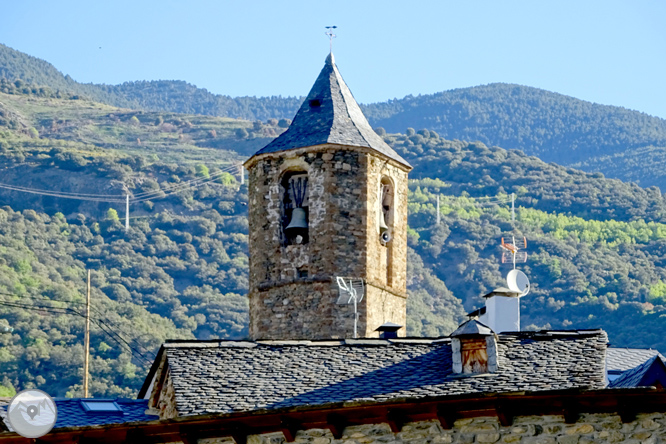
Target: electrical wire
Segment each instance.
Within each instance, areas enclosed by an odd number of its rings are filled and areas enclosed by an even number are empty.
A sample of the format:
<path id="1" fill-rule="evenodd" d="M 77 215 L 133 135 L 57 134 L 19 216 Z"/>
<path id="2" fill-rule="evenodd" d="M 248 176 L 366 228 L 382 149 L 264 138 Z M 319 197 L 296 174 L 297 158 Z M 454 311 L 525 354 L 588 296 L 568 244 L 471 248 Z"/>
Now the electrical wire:
<path id="1" fill-rule="evenodd" d="M 15 185 L 0 183 L 0 188 L 20 192 L 38 195 L 68 199 L 81 200 L 94 202 L 117 203 L 126 203 L 126 195 L 110 195 L 79 193 L 32 188 Z M 159 197 L 164 197 L 189 188 L 200 186 L 213 181 L 224 174 L 237 170 L 238 166 L 234 163 L 223 168 L 219 171 L 207 177 L 193 179 L 185 182 L 168 185 L 161 189 L 139 193 L 130 197 L 131 202 L 137 203 L 152 199 Z"/>
<path id="2" fill-rule="evenodd" d="M 187 182 L 176 184 L 166 186 L 163 188 L 134 195 L 130 198 L 130 203 L 138 203 L 156 198 L 162 198 L 190 188 L 198 187 L 214 181 L 224 174 L 234 170 L 236 167 L 230 167 L 215 173 L 206 178 L 200 178 L 191 180 Z"/>
<path id="3" fill-rule="evenodd" d="M 191 183 L 206 180 L 213 176 L 217 177 L 221 175 L 226 172 L 237 170 L 238 166 L 233 164 L 225 167 L 220 170 L 209 177 L 204 177 L 192 179 L 186 182 L 171 184 L 173 185 L 168 185 L 163 188 L 156 190 L 134 194 L 133 197 L 140 197 L 143 195 L 161 191 L 166 190 L 170 188 L 177 187 Z"/>
<path id="4" fill-rule="evenodd" d="M 71 308 L 64 307 L 56 307 L 48 305 L 22 304 L 17 302 L 0 301 L 0 305 L 36 311 L 44 311 L 57 314 L 67 314 L 74 315 L 85 318 L 85 315 Z M 130 344 L 129 342 L 116 332 L 105 322 L 90 316 L 90 320 L 97 325 L 100 329 L 121 346 L 124 344 L 128 347 L 130 351 L 137 354 L 143 362 L 149 365 L 153 362 L 142 353 Z M 103 323 L 105 327 L 102 326 Z"/>
<path id="5" fill-rule="evenodd" d="M 117 334 L 116 331 L 121 329 L 119 325 L 108 319 L 107 316 L 94 306 L 90 306 L 90 309 L 96 313 L 99 317 L 97 320 L 110 328 L 113 334 Z M 85 306 L 87 303 L 75 301 L 67 301 L 33 297 L 29 296 L 20 296 L 21 299 L 29 299 L 41 302 L 56 302 L 74 304 Z M 129 339 L 134 343 L 137 348 L 141 349 L 142 352 L 149 353 L 136 339 Z M 0 292 L 0 296 L 3 296 L 20 297 L 10 293 Z M 57 309 L 65 309 L 61 307 L 45 306 L 47 307 Z M 18 303 L 13 301 L 7 301 L 11 303 Z M 124 342 L 124 338 L 121 338 Z"/>
<path id="6" fill-rule="evenodd" d="M 46 190 L 32 189 L 10 185 L 4 184 L 0 184 L 0 188 L 21 192 L 32 194 L 68 199 L 83 200 L 88 201 L 99 202 L 120 203 L 124 202 L 124 200 L 108 198 L 88 197 L 89 196 L 64 194 L 61 192 L 55 192 Z"/>

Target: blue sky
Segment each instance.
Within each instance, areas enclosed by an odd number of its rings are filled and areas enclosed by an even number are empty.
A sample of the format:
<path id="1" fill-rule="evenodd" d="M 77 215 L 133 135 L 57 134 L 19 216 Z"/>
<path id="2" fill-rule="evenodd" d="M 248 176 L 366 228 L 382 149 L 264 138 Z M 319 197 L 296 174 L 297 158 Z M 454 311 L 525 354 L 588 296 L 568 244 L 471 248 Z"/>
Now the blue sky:
<path id="1" fill-rule="evenodd" d="M 305 95 L 320 70 L 329 49 L 324 26 L 338 25 L 334 48 L 337 64 L 358 101 L 367 103 L 495 82 L 514 83 L 537 87 L 599 103 L 622 106 L 666 118 L 666 25 L 666 2 L 641 0 L 623 1 L 439 1 L 226 1 L 58 1 L 5 1 L 0 16 L 0 43 L 46 60 L 78 81 L 115 84 L 133 80 L 180 79 L 215 92 L 232 96 Z"/>

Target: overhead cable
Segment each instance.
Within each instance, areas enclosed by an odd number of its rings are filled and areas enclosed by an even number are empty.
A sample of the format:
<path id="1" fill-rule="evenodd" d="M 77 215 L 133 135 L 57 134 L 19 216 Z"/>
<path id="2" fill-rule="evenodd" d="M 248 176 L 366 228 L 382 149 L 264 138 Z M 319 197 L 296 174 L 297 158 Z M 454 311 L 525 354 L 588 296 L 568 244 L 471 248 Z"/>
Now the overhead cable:
<path id="1" fill-rule="evenodd" d="M 74 315 L 85 318 L 85 315 L 71 308 L 63 307 L 57 307 L 46 305 L 24 304 L 18 302 L 0 301 L 0 305 L 36 311 L 44 311 L 56 314 L 67 314 Z M 145 363 L 150 364 L 153 362 L 126 340 L 103 321 L 100 320 L 93 317 L 89 317 L 100 329 L 121 346 L 124 344 L 134 353 L 138 355 Z M 103 324 L 107 327 L 104 327 L 100 324 Z"/>

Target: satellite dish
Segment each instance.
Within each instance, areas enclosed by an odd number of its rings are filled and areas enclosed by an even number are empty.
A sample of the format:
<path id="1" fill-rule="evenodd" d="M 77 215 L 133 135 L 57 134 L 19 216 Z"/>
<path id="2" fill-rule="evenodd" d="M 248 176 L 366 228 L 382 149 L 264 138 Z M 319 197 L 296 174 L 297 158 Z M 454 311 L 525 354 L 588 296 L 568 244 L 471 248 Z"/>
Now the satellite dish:
<path id="1" fill-rule="evenodd" d="M 509 289 L 519 294 L 519 296 L 524 296 L 528 294 L 530 289 L 530 284 L 528 279 L 526 275 L 522 271 L 514 269 L 509 272 L 506 279 Z"/>

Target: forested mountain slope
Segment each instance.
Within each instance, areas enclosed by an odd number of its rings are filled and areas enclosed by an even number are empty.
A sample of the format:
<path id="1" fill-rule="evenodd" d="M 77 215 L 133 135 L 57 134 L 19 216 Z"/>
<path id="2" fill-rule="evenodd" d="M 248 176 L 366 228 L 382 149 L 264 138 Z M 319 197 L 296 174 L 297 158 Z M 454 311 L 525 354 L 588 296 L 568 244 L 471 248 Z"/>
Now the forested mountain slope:
<path id="1" fill-rule="evenodd" d="M 436 94 L 413 96 L 362 106 L 373 127 L 381 127 L 390 132 L 404 132 L 409 128 L 434 130 L 444 138 L 481 142 L 510 149 L 519 149 L 529 155 L 535 155 L 544 160 L 577 167 L 590 172 L 599 171 L 610 177 L 636 182 L 645 187 L 655 185 L 666 191 L 666 177 L 660 165 L 666 163 L 666 120 L 619 107 L 599 105 L 556 93 L 526 86 L 500 83 L 441 92 Z M 111 105 L 151 111 L 198 114 L 239 118 L 250 120 L 291 119 L 300 104 L 301 98 L 267 97 L 232 97 L 214 94 L 183 81 L 164 80 L 127 82 L 120 85 L 81 84 L 62 74 L 50 64 L 0 44 L 0 78 L 13 81 L 20 79 L 19 90 L 46 87 L 62 96 L 80 96 Z"/>
<path id="2" fill-rule="evenodd" d="M 388 132 L 401 132 L 408 128 L 425 128 L 436 131 L 444 138 L 472 141 L 478 140 L 488 144 L 521 150 L 530 155 L 537 155 L 541 160 L 568 164 L 603 155 L 608 155 L 650 145 L 666 146 L 666 120 L 620 107 L 595 104 L 564 95 L 526 86 L 496 83 L 488 85 L 453 90 L 430 95 L 413 96 L 368 106 L 364 109 L 374 126 L 384 127 Z"/>
<path id="3" fill-rule="evenodd" d="M 92 269 L 94 315 L 92 347 L 93 393 L 100 396 L 128 396 L 137 390 L 160 343 L 167 338 L 243 338 L 247 333 L 247 249 L 246 186 L 238 183 L 236 163 L 258 149 L 283 129 L 276 125 L 212 117 L 138 112 L 120 109 L 81 100 L 48 97 L 32 94 L 0 94 L 0 156 L 1 186 L 11 184 L 34 189 L 76 194 L 80 200 L 1 189 L 0 207 L 0 323 L 14 327 L 14 334 L 0 334 L 0 394 L 11 394 L 15 388 L 42 387 L 59 396 L 80 394 L 80 380 L 82 324 L 81 315 L 86 269 Z M 409 323 L 413 334 L 442 335 L 454 328 L 463 313 L 462 304 L 447 290 L 445 285 L 415 258 L 410 265 L 412 297 L 409 308 L 418 314 Z M 144 197 L 132 201 L 129 232 L 123 229 L 124 194 Z M 101 195 L 116 202 L 107 203 Z"/>
<path id="4" fill-rule="evenodd" d="M 92 270 L 95 317 L 92 347 L 93 393 L 99 397 L 135 394 L 160 343 L 166 338 L 241 338 L 247 333 L 247 250 L 246 185 L 239 184 L 234 166 L 285 129 L 277 122 L 254 122 L 225 118 L 120 109 L 70 96 L 64 99 L 45 89 L 22 91 L 15 86 L 11 94 L 0 94 L 0 183 L 85 196 L 81 200 L 4 190 L 0 194 L 0 323 L 14 327 L 13 334 L 0 334 L 0 396 L 17 388 L 38 387 L 58 396 L 80 394 L 82 322 L 80 316 L 87 268 Z M 463 318 L 464 312 L 481 306 L 483 294 L 501 284 L 508 268 L 500 263 L 499 238 L 513 234 L 528 236 L 529 261 L 522 267 L 535 285 L 523 302 L 523 325 L 532 328 L 606 328 L 614 345 L 666 348 L 663 336 L 666 308 L 666 208 L 661 192 L 547 163 L 518 151 L 444 139 L 432 130 L 409 134 L 384 134 L 385 139 L 415 167 L 410 177 L 408 285 L 408 333 L 433 336 L 448 334 Z M 123 230 L 124 194 L 135 196 L 131 206 L 130 230 Z M 507 205 L 508 193 L 517 193 L 517 220 L 512 224 Z M 116 202 L 91 201 L 90 195 L 107 195 Z M 440 225 L 436 224 L 436 195 L 440 195 Z"/>
<path id="5" fill-rule="evenodd" d="M 146 110 L 208 115 L 241 118 L 249 120 L 266 120 L 270 118 L 292 118 L 301 103 L 301 98 L 275 96 L 271 97 L 243 97 L 233 98 L 229 96 L 212 94 L 205 89 L 199 88 L 184 81 L 170 80 L 125 82 L 119 85 L 107 85 L 85 84 L 77 82 L 67 75 L 63 74 L 47 62 L 0 44 L 0 77 L 11 81 L 20 80 L 32 86 L 47 87 L 53 91 L 59 91 L 63 94 L 71 94 L 83 96 L 96 101 L 115 106 Z"/>

